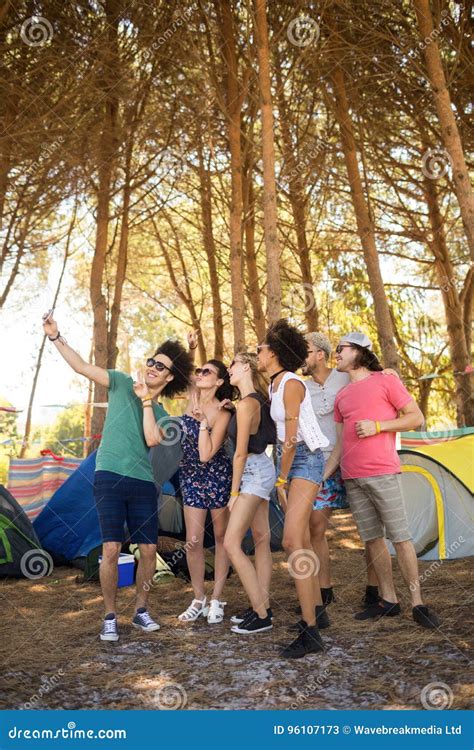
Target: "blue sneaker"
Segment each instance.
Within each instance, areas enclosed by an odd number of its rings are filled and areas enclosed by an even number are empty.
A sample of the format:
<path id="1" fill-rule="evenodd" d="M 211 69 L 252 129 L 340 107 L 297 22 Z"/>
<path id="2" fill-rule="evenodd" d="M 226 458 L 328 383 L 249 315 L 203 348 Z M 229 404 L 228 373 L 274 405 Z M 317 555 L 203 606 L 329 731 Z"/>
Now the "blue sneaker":
<path id="1" fill-rule="evenodd" d="M 104 618 L 102 628 L 100 634 L 100 639 L 103 641 L 111 641 L 115 642 L 119 640 L 119 635 L 118 631 L 117 620 L 114 613 L 108 615 Z"/>
<path id="2" fill-rule="evenodd" d="M 160 629 L 160 625 L 152 619 L 152 618 L 144 607 L 137 610 L 132 620 L 132 625 L 136 628 L 141 630 L 145 632 L 151 632 L 156 631 Z"/>

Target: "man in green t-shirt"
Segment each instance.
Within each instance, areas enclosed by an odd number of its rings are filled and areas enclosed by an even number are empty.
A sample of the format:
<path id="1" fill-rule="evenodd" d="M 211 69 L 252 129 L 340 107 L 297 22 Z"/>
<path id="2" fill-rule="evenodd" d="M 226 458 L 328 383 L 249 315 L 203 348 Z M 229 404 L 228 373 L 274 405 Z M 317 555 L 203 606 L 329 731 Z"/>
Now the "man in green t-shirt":
<path id="1" fill-rule="evenodd" d="M 152 619 L 146 608 L 148 584 L 155 572 L 158 531 L 157 496 L 151 465 L 148 456 L 149 448 L 159 444 L 164 434 L 168 414 L 157 400 L 160 396 L 173 397 L 188 388 L 193 367 L 192 357 L 178 341 L 168 340 L 159 346 L 152 358 L 147 359 L 143 384 L 136 384 L 130 376 L 116 370 L 109 370 L 87 363 L 63 339 L 51 314 L 43 316 L 43 330 L 61 355 L 74 371 L 103 386 L 108 387 L 108 406 L 101 443 L 97 453 L 94 486 L 94 496 L 102 534 L 103 548 L 100 576 L 105 612 L 100 638 L 105 641 L 117 641 L 119 637 L 116 614 L 116 599 L 119 555 L 124 538 L 124 527 L 126 521 L 131 542 L 138 544 L 140 556 L 136 580 L 136 611 L 132 621 L 133 626 L 147 632 L 158 630 L 160 626 Z M 149 411 L 153 413 L 154 419 L 150 419 Z"/>

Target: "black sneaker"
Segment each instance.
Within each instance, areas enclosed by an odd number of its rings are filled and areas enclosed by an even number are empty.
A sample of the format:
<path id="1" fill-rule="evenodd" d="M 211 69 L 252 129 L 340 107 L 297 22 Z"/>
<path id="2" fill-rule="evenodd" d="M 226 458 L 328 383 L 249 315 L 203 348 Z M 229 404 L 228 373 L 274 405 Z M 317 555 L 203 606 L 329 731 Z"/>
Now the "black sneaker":
<path id="1" fill-rule="evenodd" d="M 434 612 L 430 611 L 426 606 L 422 605 L 418 605 L 412 608 L 412 612 L 413 618 L 415 622 L 425 628 L 430 629 L 435 629 L 441 625 L 441 621 Z"/>
<path id="2" fill-rule="evenodd" d="M 301 658 L 308 654 L 320 652 L 324 650 L 324 646 L 317 626 L 308 626 L 303 620 L 300 632 L 296 639 L 280 651 L 280 656 L 286 658 Z"/>
<path id="3" fill-rule="evenodd" d="M 372 619 L 387 616 L 396 616 L 401 613 L 401 609 L 399 603 L 395 603 L 389 602 L 380 598 L 379 602 L 368 607 L 362 611 L 354 615 L 355 620 L 361 620 Z"/>
<path id="4" fill-rule="evenodd" d="M 238 614 L 231 617 L 230 622 L 236 625 L 242 624 L 247 618 L 253 614 L 253 609 L 250 607 Z M 270 607 L 267 611 L 267 615 L 273 620 L 273 613 Z"/>
<path id="5" fill-rule="evenodd" d="M 378 604 L 380 597 L 377 586 L 366 586 L 366 591 L 361 603 L 364 608 L 368 608 L 372 605 Z"/>
<path id="6" fill-rule="evenodd" d="M 330 627 L 330 621 L 327 612 L 327 606 L 321 605 L 316 605 L 316 623 L 319 629 L 324 629 Z"/>
<path id="7" fill-rule="evenodd" d="M 332 586 L 330 587 L 326 587 L 328 588 L 321 587 L 321 593 L 322 601 L 323 605 L 327 605 L 330 604 L 335 601 L 334 591 L 333 590 Z"/>
<path id="8" fill-rule="evenodd" d="M 230 618 L 230 622 L 237 625 L 241 623 L 248 617 L 253 613 L 253 611 L 252 607 L 248 607 L 247 609 L 238 614 L 233 616 Z"/>
<path id="9" fill-rule="evenodd" d="M 238 625 L 234 625 L 231 629 L 233 633 L 248 634 L 252 634 L 267 631 L 273 628 L 272 620 L 268 613 L 265 618 L 260 618 L 256 612 L 252 612 L 252 615 L 248 616 L 245 621 Z"/>

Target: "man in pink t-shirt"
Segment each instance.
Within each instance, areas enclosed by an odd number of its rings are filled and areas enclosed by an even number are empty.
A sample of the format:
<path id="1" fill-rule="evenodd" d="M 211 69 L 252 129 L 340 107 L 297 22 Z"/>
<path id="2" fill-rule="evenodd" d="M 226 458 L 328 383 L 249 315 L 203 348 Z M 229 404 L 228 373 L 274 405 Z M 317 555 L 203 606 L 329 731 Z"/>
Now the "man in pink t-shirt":
<path id="1" fill-rule="evenodd" d="M 332 474 L 339 464 L 353 515 L 362 540 L 368 549 L 378 579 L 381 592 L 381 600 L 355 615 L 359 620 L 398 615 L 401 611 L 394 588 L 391 559 L 385 543 L 385 536 L 392 541 L 403 576 L 411 594 L 413 619 L 423 627 L 434 628 L 440 624 L 439 618 L 422 603 L 417 558 L 408 527 L 400 480 L 400 463 L 396 448 L 396 433 L 417 428 L 423 423 L 423 414 L 400 380 L 396 376 L 382 374 L 382 368 L 366 335 L 361 333 L 349 333 L 341 339 L 336 349 L 336 367 L 338 371 L 348 373 L 351 382 L 335 396 L 334 417 L 337 427 L 337 443 L 326 464 L 323 480 Z"/>

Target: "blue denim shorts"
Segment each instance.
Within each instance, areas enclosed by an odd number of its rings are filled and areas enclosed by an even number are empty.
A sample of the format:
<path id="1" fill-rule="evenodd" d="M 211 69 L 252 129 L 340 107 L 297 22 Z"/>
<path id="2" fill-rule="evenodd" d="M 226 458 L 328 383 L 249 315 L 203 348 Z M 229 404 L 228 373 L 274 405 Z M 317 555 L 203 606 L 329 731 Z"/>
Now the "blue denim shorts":
<path id="1" fill-rule="evenodd" d="M 260 454 L 249 454 L 247 458 L 240 486 L 240 493 L 244 493 L 251 494 L 266 500 L 270 500 L 270 496 L 275 484 L 276 479 L 275 468 L 272 459 L 264 453 Z"/>
<path id="2" fill-rule="evenodd" d="M 100 470 L 95 472 L 94 483 L 94 497 L 100 525 L 103 542 L 123 542 L 125 535 L 124 527 L 126 522 L 131 542 L 139 544 L 156 544 L 158 537 L 158 513 L 157 492 L 154 483 L 121 475 L 107 471 Z"/>
<path id="3" fill-rule="evenodd" d="M 290 480 L 300 478 L 314 483 L 318 485 L 321 484 L 324 467 L 324 453 L 318 448 L 312 453 L 304 441 L 296 444 L 296 450 L 291 468 L 287 478 Z M 278 475 L 280 472 L 282 445 L 277 445 L 278 467 Z"/>

